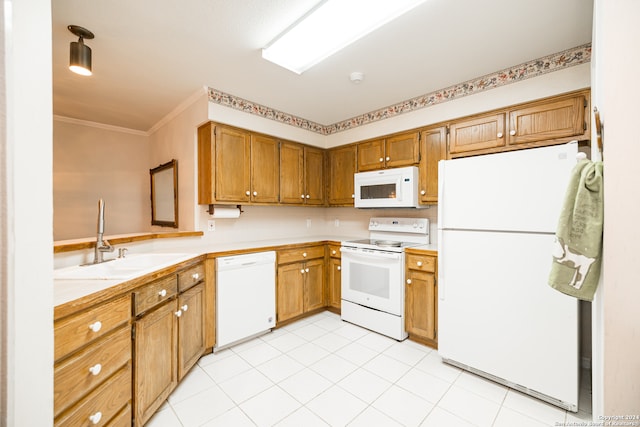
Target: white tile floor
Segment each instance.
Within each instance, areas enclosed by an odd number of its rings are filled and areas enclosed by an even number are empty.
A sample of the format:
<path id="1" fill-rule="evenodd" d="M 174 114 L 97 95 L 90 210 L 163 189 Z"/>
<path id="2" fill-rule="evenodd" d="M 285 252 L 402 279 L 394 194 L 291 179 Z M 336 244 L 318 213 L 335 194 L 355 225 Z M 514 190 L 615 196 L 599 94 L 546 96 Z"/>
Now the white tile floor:
<path id="1" fill-rule="evenodd" d="M 237 427 L 248 426 L 409 426 L 464 427 L 472 426 L 521 427 L 555 426 L 591 420 L 590 381 L 582 381 L 580 411 L 576 415 L 508 388 L 442 363 L 437 351 L 408 340 L 399 342 L 342 321 L 335 313 L 323 312 L 247 342 L 202 358 L 148 423 L 148 427 L 209 426 Z"/>

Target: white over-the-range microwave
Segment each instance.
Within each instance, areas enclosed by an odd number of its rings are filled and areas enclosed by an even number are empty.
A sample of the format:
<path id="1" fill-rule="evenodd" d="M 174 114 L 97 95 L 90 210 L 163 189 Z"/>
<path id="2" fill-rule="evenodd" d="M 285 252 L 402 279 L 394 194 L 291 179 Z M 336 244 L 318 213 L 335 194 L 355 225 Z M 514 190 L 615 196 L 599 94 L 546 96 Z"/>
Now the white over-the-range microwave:
<path id="1" fill-rule="evenodd" d="M 380 170 L 366 172 L 362 172 L 354 174 L 354 182 L 355 200 L 354 204 L 356 208 L 417 208 L 421 207 L 419 203 L 418 186 L 418 167 L 414 166 Z"/>

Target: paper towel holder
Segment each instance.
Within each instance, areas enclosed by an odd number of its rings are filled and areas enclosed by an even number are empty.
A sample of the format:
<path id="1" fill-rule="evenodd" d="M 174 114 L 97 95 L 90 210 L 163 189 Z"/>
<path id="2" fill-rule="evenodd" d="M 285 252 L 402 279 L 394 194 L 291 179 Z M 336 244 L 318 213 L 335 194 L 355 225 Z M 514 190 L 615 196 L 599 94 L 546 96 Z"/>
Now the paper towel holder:
<path id="1" fill-rule="evenodd" d="M 207 212 L 211 215 L 213 215 L 215 211 L 215 205 L 213 204 L 209 204 L 208 207 Z M 236 208 L 239 209 L 240 214 L 244 212 L 241 205 L 236 205 Z M 228 207 L 228 205 L 222 205 L 220 206 Z"/>

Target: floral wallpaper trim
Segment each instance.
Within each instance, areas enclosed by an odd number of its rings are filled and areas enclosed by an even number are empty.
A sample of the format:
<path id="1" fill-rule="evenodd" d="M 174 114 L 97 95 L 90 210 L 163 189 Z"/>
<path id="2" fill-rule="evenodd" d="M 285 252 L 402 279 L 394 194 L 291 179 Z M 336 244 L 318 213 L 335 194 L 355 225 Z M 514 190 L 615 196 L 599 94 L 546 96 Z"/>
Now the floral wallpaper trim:
<path id="1" fill-rule="evenodd" d="M 589 62 L 591 58 L 591 44 L 589 43 L 496 72 L 407 100 L 396 104 L 329 125 L 324 125 L 261 105 L 220 91 L 213 88 L 208 88 L 208 101 L 224 106 L 325 135 L 332 134 L 393 117 L 405 113 L 417 110 L 470 95 L 552 72 Z"/>

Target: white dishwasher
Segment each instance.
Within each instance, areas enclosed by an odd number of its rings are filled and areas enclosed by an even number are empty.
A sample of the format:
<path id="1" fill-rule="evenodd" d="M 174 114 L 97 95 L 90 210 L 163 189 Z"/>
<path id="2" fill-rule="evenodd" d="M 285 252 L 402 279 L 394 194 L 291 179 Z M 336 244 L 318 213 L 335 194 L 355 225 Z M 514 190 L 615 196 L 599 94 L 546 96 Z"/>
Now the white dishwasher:
<path id="1" fill-rule="evenodd" d="M 276 314 L 275 301 L 275 280 L 276 272 L 275 265 L 276 255 L 275 251 L 270 251 L 217 258 L 216 291 L 216 342 L 215 349 L 218 350 L 270 331 L 275 325 Z"/>

